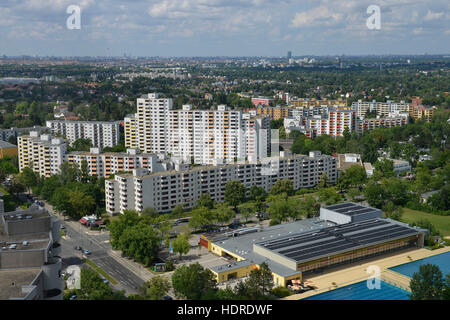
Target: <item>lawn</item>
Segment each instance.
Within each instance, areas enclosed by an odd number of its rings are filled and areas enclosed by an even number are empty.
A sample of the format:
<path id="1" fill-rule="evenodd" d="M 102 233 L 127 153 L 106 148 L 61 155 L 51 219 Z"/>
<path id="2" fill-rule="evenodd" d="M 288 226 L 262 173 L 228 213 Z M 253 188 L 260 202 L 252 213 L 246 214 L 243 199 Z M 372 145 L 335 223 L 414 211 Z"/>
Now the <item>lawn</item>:
<path id="1" fill-rule="evenodd" d="M 403 212 L 402 219 L 405 222 L 410 224 L 417 221 L 421 219 L 427 219 L 441 232 L 443 236 L 450 236 L 450 216 L 444 216 L 432 214 L 421 211 L 414 210 L 406 208 L 403 208 Z"/>

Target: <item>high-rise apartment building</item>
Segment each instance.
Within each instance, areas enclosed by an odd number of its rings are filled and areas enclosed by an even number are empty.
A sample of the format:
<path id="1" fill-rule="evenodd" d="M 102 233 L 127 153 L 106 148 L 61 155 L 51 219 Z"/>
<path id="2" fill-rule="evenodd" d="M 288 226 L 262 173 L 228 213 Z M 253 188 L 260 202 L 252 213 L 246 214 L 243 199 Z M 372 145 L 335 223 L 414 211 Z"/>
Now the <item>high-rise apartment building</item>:
<path id="1" fill-rule="evenodd" d="M 137 140 L 136 119 L 135 114 L 129 114 L 131 115 L 127 115 L 124 119 L 124 127 L 125 143 L 125 147 L 128 148 L 137 148 Z"/>
<path id="2" fill-rule="evenodd" d="M 59 172 L 60 167 L 64 160 L 64 154 L 66 153 L 67 147 L 65 141 L 61 138 L 55 138 L 48 134 L 42 135 L 35 131 L 31 131 L 30 135 L 18 136 L 18 150 L 19 170 L 22 171 L 25 167 L 29 167 L 38 174 L 43 177 L 48 177 Z"/>
<path id="3" fill-rule="evenodd" d="M 173 102 L 171 98 L 161 98 L 158 93 L 150 93 L 137 99 L 137 112 L 135 116 L 137 147 L 141 152 L 148 153 L 165 153 L 167 149 L 167 145 L 169 136 L 169 126 L 170 110 L 172 110 Z"/>
<path id="4" fill-rule="evenodd" d="M 51 129 L 52 133 L 63 135 L 68 140 L 70 144 L 81 138 L 91 140 L 92 146 L 102 149 L 106 147 L 112 147 L 118 144 L 120 139 L 119 122 L 117 121 L 110 122 L 96 121 L 77 121 L 55 120 L 50 120 L 46 122 L 46 126 Z"/>
<path id="5" fill-rule="evenodd" d="M 159 98 L 158 94 L 150 94 L 137 100 L 137 114 L 125 117 L 125 141 L 127 147 L 136 146 L 141 152 L 159 154 L 166 153 L 171 156 L 181 158 L 185 163 L 208 164 L 220 164 L 234 162 L 240 160 L 248 159 L 250 154 L 254 157 L 259 158 L 266 156 L 263 151 L 268 150 L 266 145 L 261 144 L 270 141 L 270 120 L 268 116 L 254 116 L 255 120 L 239 110 L 231 110 L 224 105 L 219 105 L 216 110 L 193 110 L 191 105 L 184 105 L 181 110 L 172 110 L 172 98 Z M 253 141 L 247 139 L 253 135 L 259 138 Z"/>

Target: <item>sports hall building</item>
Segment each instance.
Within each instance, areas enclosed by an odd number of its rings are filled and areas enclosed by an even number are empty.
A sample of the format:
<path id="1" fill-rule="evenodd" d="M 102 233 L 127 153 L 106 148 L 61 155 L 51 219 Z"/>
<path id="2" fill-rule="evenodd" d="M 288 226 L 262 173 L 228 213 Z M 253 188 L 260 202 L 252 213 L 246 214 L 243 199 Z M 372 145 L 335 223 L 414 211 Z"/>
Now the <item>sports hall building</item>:
<path id="1" fill-rule="evenodd" d="M 201 236 L 201 244 L 218 256 L 229 258 L 231 262 L 227 264 L 209 268 L 216 276 L 217 282 L 223 282 L 233 279 L 247 276 L 251 270 L 257 268 L 264 262 L 268 264 L 273 274 L 275 286 L 285 286 L 293 279 L 302 280 L 302 274 L 320 271 L 324 269 L 411 247 L 423 247 L 425 230 L 412 227 L 394 220 L 381 218 L 381 210 L 350 202 L 327 206 L 321 208 L 319 217 L 268 227 L 264 229 L 257 227 L 239 229 L 209 238 L 205 236 Z"/>

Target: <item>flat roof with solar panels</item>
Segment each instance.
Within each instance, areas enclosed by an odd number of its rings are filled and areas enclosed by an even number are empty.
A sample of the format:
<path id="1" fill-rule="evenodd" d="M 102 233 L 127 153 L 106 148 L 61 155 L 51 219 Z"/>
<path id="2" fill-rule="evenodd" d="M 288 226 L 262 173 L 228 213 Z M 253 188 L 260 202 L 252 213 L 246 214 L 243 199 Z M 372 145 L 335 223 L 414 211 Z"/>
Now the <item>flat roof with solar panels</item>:
<path id="1" fill-rule="evenodd" d="M 369 207 L 359 204 L 352 202 L 347 202 L 345 203 L 336 204 L 323 207 L 320 210 L 320 218 L 324 220 L 331 221 L 338 224 L 342 224 L 352 222 L 356 222 L 365 220 L 369 219 L 382 218 L 382 212 L 380 209 Z"/>
<path id="2" fill-rule="evenodd" d="M 211 243 L 208 247 L 210 251 L 220 256 L 234 259 L 236 263 L 210 268 L 223 281 L 232 273 L 244 275 L 248 272 L 248 268 L 266 262 L 273 273 L 288 280 L 303 273 L 352 262 L 389 252 L 414 247 L 423 247 L 424 237 L 426 230 L 413 227 L 395 220 L 381 218 L 381 210 L 350 202 L 322 207 L 320 217 L 298 220 L 294 222 L 263 228 L 258 228 L 256 232 L 246 233 L 235 232 L 210 238 Z"/>
<path id="3" fill-rule="evenodd" d="M 279 261 L 283 261 L 293 267 L 300 263 L 311 261 L 345 252 L 368 247 L 382 243 L 404 238 L 418 236 L 420 231 L 403 224 L 397 223 L 391 220 L 381 219 L 374 219 L 361 222 L 344 224 L 325 228 L 319 230 L 256 243 L 254 245 L 254 251 L 269 258 Z"/>

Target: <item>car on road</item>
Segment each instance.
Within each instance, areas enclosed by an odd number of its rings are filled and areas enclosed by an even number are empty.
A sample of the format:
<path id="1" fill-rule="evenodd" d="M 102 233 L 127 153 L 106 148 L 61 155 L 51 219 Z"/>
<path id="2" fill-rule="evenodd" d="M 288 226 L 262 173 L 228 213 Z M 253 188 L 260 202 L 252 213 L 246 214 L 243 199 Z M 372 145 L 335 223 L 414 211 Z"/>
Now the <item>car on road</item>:
<path id="1" fill-rule="evenodd" d="M 77 250 L 81 251 L 82 249 L 83 248 L 79 246 L 75 246 L 74 249 Z"/>
<path id="2" fill-rule="evenodd" d="M 83 250 L 83 254 L 86 255 L 90 255 L 91 253 L 91 251 L 90 251 L 86 249 L 87 250 Z"/>

